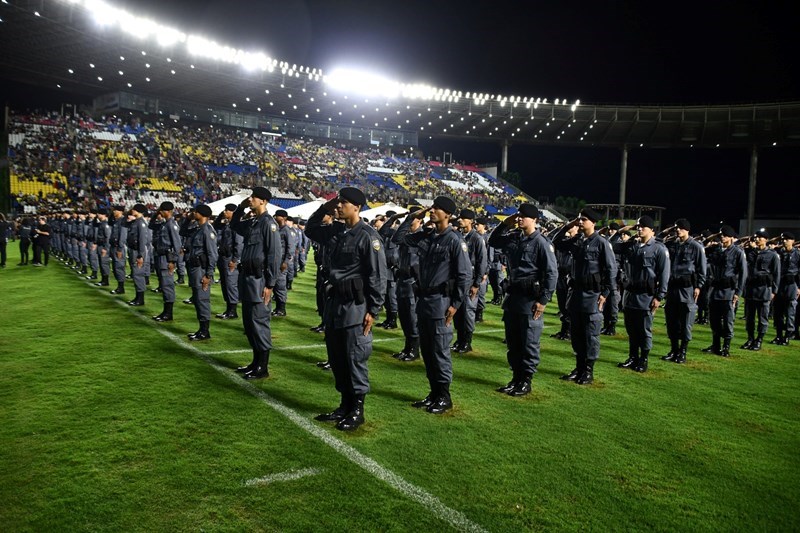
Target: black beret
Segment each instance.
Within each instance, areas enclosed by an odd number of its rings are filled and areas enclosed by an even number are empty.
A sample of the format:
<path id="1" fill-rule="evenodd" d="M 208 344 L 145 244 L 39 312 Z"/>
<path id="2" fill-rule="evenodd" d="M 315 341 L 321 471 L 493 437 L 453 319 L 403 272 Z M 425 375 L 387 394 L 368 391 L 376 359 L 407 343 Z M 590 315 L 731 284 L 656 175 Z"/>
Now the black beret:
<path id="1" fill-rule="evenodd" d="M 393 216 L 397 214 L 396 211 L 390 210 L 386 212 L 386 216 L 389 217 Z"/>
<path id="2" fill-rule="evenodd" d="M 735 237 L 737 236 L 735 231 L 731 226 L 727 225 L 723 225 L 720 229 L 720 232 L 723 236 L 728 237 Z"/>
<path id="3" fill-rule="evenodd" d="M 147 209 L 145 205 L 140 203 L 136 203 L 132 208 L 132 210 L 136 211 L 141 214 L 142 214 L 146 213 Z"/>
<path id="4" fill-rule="evenodd" d="M 253 197 L 268 201 L 270 201 L 272 197 L 272 193 L 265 187 L 257 186 L 252 189 L 251 197 Z"/>
<path id="5" fill-rule="evenodd" d="M 609 224 L 609 228 L 612 230 L 619 230 L 621 226 L 616 222 L 612 222 Z"/>
<path id="6" fill-rule="evenodd" d="M 305 225 L 307 222 L 307 220 L 300 218 L 295 222 L 299 225 Z"/>
<path id="7" fill-rule="evenodd" d="M 781 238 L 785 240 L 795 240 L 795 235 L 790 232 L 782 232 L 781 234 Z"/>
<path id="8" fill-rule="evenodd" d="M 125 211 L 125 207 L 122 205 L 114 205 L 112 208 L 113 211 L 118 211 L 123 212 Z"/>
<path id="9" fill-rule="evenodd" d="M 463 219 L 469 220 L 473 220 L 477 217 L 476 216 L 475 212 L 471 209 L 465 208 L 466 209 L 462 209 L 460 213 L 458 218 Z"/>
<path id="10" fill-rule="evenodd" d="M 286 217 L 288 222 L 290 222 L 294 223 L 295 219 L 295 218 L 291 216 L 288 216 Z"/>
<path id="11" fill-rule="evenodd" d="M 195 208 L 195 212 L 196 212 L 202 216 L 207 218 L 212 216 L 212 211 L 211 209 L 208 205 L 202 204 Z"/>
<path id="12" fill-rule="evenodd" d="M 677 228 L 688 231 L 691 231 L 691 227 L 690 223 L 687 219 L 683 218 L 679 218 L 681 219 L 676 220 L 675 225 Z"/>
<path id="13" fill-rule="evenodd" d="M 173 203 L 168 201 L 166 201 L 161 203 L 158 209 L 160 211 L 173 211 L 175 207 Z"/>
<path id="14" fill-rule="evenodd" d="M 98 209 L 94 208 L 91 208 L 89 212 L 91 213 L 89 214 L 98 214 Z"/>
<path id="15" fill-rule="evenodd" d="M 410 213 L 412 213 L 418 211 L 422 209 L 422 207 L 418 205 L 412 205 L 408 207 L 409 214 Z"/>
<path id="16" fill-rule="evenodd" d="M 641 217 L 637 221 L 636 226 L 654 229 L 655 224 L 653 218 L 646 215 Z"/>
<path id="17" fill-rule="evenodd" d="M 288 214 L 285 209 L 280 209 L 275 212 L 274 216 L 279 216 L 283 217 L 288 218 Z"/>
<path id="18" fill-rule="evenodd" d="M 584 207 L 580 212 L 580 216 L 584 217 L 595 223 L 600 220 L 601 216 L 598 212 L 593 209 L 589 207 Z"/>
<path id="19" fill-rule="evenodd" d="M 362 206 L 366 205 L 366 197 L 362 191 L 354 187 L 345 187 L 340 190 L 338 194 L 339 198 L 343 199 L 347 201 L 352 204 Z"/>
<path id="20" fill-rule="evenodd" d="M 225 205 L 225 211 L 232 211 L 230 212 L 236 211 L 237 207 L 239 207 L 235 204 L 231 203 Z"/>
<path id="21" fill-rule="evenodd" d="M 488 218 L 484 217 L 479 217 L 475 219 L 475 223 L 478 224 L 484 225 L 488 225 Z"/>
<path id="22" fill-rule="evenodd" d="M 519 214 L 525 217 L 529 218 L 538 219 L 540 215 L 539 209 L 535 205 L 528 203 L 524 203 L 520 205 L 518 210 Z"/>
<path id="23" fill-rule="evenodd" d="M 455 202 L 451 198 L 444 196 L 439 196 L 434 199 L 432 206 L 438 208 L 442 210 L 449 214 L 454 214 L 457 209 Z"/>
<path id="24" fill-rule="evenodd" d="M 754 232 L 754 237 L 761 238 L 767 238 L 768 240 L 769 236 L 765 229 L 761 229 Z"/>

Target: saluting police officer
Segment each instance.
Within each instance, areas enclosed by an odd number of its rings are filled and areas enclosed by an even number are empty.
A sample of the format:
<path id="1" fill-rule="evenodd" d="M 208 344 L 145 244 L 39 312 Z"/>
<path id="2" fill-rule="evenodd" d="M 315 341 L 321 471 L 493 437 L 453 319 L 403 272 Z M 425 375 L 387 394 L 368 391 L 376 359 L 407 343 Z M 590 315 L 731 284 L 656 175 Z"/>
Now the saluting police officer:
<path id="1" fill-rule="evenodd" d="M 211 208 L 205 204 L 201 204 L 194 209 L 194 218 L 197 224 L 196 230 L 192 232 L 186 243 L 186 261 L 189 268 L 189 278 L 192 291 L 192 300 L 195 307 L 199 326 L 199 330 L 186 336 L 192 341 L 200 341 L 212 338 L 209 329 L 211 314 L 210 294 L 213 277 L 218 255 L 215 232 L 209 221 L 212 214 Z M 189 235 L 182 228 L 180 233 Z"/>
<path id="2" fill-rule="evenodd" d="M 577 218 L 566 224 L 555 233 L 553 243 L 556 249 L 570 252 L 573 258 L 567 309 L 570 319 L 570 335 L 571 343 L 576 359 L 576 367 L 568 374 L 561 376 L 561 380 L 572 381 L 582 386 L 593 383 L 593 370 L 595 362 L 599 358 L 600 336 L 603 319 L 603 307 L 612 289 L 612 284 L 616 278 L 616 263 L 611 246 L 596 230 L 596 223 L 600 218 L 600 214 L 588 207 L 581 210 Z M 576 226 L 579 230 L 578 236 L 566 238 L 567 231 Z"/>
<path id="3" fill-rule="evenodd" d="M 733 336 L 734 317 L 734 310 L 739 298 L 743 294 L 747 273 L 747 268 L 745 252 L 733 243 L 737 235 L 731 226 L 723 225 L 718 234 L 721 240 L 721 249 L 709 255 L 713 280 L 710 294 L 709 315 L 712 334 L 712 344 L 701 351 L 725 357 L 730 356 L 730 347 Z"/>
<path id="4" fill-rule="evenodd" d="M 653 218 L 647 216 L 641 216 L 635 226 L 638 231 L 637 239 L 629 241 L 623 245 L 623 255 L 625 259 L 626 281 L 623 304 L 626 331 L 629 338 L 629 354 L 626 360 L 617 365 L 621 368 L 629 368 L 640 373 L 647 372 L 649 352 L 652 348 L 652 326 L 654 314 L 660 306 L 666 295 L 670 276 L 670 259 L 666 247 L 655 239 Z"/>
<path id="5" fill-rule="evenodd" d="M 749 249 L 746 253 L 748 268 L 747 280 L 744 293 L 747 340 L 740 348 L 755 351 L 760 350 L 769 325 L 769 314 L 770 304 L 777 294 L 781 272 L 781 262 L 777 253 L 767 246 L 768 235 L 765 230 L 760 230 L 754 233 L 753 239 L 755 246 Z M 759 324 L 756 329 L 756 318 Z"/>
<path id="6" fill-rule="evenodd" d="M 151 317 L 158 322 L 173 321 L 173 309 L 176 297 L 174 274 L 181 246 L 181 242 L 178 225 L 173 216 L 175 206 L 172 202 L 166 201 L 161 203 L 157 211 L 152 216 L 149 226 L 153 234 L 153 248 L 155 256 L 155 266 L 163 299 L 163 309 L 161 314 Z"/>
<path id="7" fill-rule="evenodd" d="M 467 298 L 457 312 L 454 318 L 454 322 L 457 333 L 457 341 L 450 349 L 457 353 L 467 353 L 472 351 L 471 343 L 475 328 L 475 320 L 480 288 L 488 271 L 487 255 L 485 241 L 477 232 L 473 226 L 476 215 L 472 209 L 462 209 L 458 218 L 458 227 L 467 245 L 469 259 L 472 267 L 471 281 Z"/>
<path id="8" fill-rule="evenodd" d="M 331 247 L 329 280 L 324 320 L 327 352 L 335 380 L 336 389 L 341 395 L 341 403 L 334 411 L 316 416 L 318 421 L 335 421 L 339 430 L 352 431 L 364 423 L 364 398 L 370 390 L 367 363 L 372 350 L 372 329 L 374 321 L 384 301 L 386 289 L 386 261 L 382 242 L 375 230 L 361 220 L 359 213 L 366 200 L 364 193 L 354 187 L 345 187 L 339 191 L 339 195 L 322 206 L 310 217 L 306 226 L 306 235 L 314 241 L 329 243 Z M 327 226 L 322 223 L 325 213 L 335 213 L 336 222 Z"/>
<path id="9" fill-rule="evenodd" d="M 126 263 L 126 250 L 128 231 L 129 230 L 125 214 L 125 206 L 117 205 L 112 208 L 113 220 L 111 231 L 109 252 L 111 256 L 113 273 L 118 286 L 111 291 L 111 294 L 124 294 L 125 290 L 124 285 L 126 277 L 125 265 Z"/>
<path id="10" fill-rule="evenodd" d="M 242 320 L 245 334 L 253 352 L 253 358 L 250 364 L 235 369 L 247 380 L 269 377 L 268 367 L 270 354 L 272 348 L 270 304 L 280 268 L 281 248 L 277 224 L 267 211 L 267 205 L 272 196 L 268 188 L 259 186 L 253 188 L 250 196 L 241 202 L 231 216 L 230 226 L 237 234 L 243 237 L 241 259 L 239 264 L 238 293 L 242 309 Z M 250 207 L 250 218 L 245 218 L 245 207 Z"/>
<path id="11" fill-rule="evenodd" d="M 146 207 L 142 204 L 138 203 L 133 206 L 130 213 L 133 219 L 130 224 L 127 237 L 127 246 L 134 260 L 132 268 L 132 277 L 135 287 L 136 297 L 127 303 L 132 306 L 144 306 L 144 294 L 146 290 L 146 279 L 149 274 L 149 253 L 148 246 L 150 238 L 150 233 L 148 229 L 148 225 L 143 216 L 146 212 Z"/>
<path id="12" fill-rule="evenodd" d="M 238 318 L 237 308 L 239 300 L 238 282 L 239 272 L 238 268 L 243 244 L 243 237 L 234 231 L 230 223 L 233 215 L 237 208 L 236 204 L 227 204 L 214 223 L 214 227 L 217 232 L 217 238 L 219 250 L 217 266 L 220 277 L 220 283 L 226 307 L 225 312 L 214 315 L 218 318 L 225 320 Z"/>
<path id="13" fill-rule="evenodd" d="M 520 206 L 517 213 L 505 219 L 490 235 L 489 245 L 497 249 L 502 249 L 508 260 L 510 277 L 503 303 L 503 317 L 507 347 L 507 359 L 512 371 L 512 381 L 496 390 L 512 396 L 523 396 L 531 393 L 531 380 L 540 362 L 540 339 L 543 328 L 543 313 L 555 290 L 558 274 L 556 259 L 553 246 L 536 227 L 540 214 L 536 206 L 527 203 Z"/>
<path id="14" fill-rule="evenodd" d="M 296 247 L 295 234 L 287 223 L 288 215 L 285 210 L 280 209 L 275 212 L 274 218 L 278 225 L 282 249 L 280 270 L 275 287 L 274 295 L 276 306 L 272 312 L 272 316 L 286 316 L 286 305 L 288 297 L 289 270 L 294 268 L 294 255 Z"/>
<path id="15" fill-rule="evenodd" d="M 686 363 L 687 347 L 692 338 L 692 332 L 697 306 L 697 301 L 705 282 L 707 266 L 704 247 L 689 235 L 691 224 L 686 218 L 679 218 L 673 226 L 677 236 L 668 246 L 669 256 L 671 260 L 670 275 L 665 313 L 668 335 L 671 342 L 671 351 L 661 359 L 680 364 Z"/>
<path id="16" fill-rule="evenodd" d="M 435 198 L 431 207 L 410 214 L 396 231 L 395 242 L 418 248 L 420 269 L 416 306 L 422 356 L 424 360 L 430 391 L 425 398 L 412 404 L 416 408 L 425 408 L 428 413 L 441 414 L 452 408 L 450 389 L 453 374 L 450 347 L 453 335 L 451 323 L 458 308 L 464 304 L 472 278 L 472 266 L 469 260 L 467 245 L 461 236 L 450 224 L 450 218 L 457 210 L 455 202 L 450 197 L 440 196 Z M 421 219 L 429 213 L 429 224 L 434 227 L 416 233 L 410 233 L 413 219 Z"/>
<path id="17" fill-rule="evenodd" d="M 95 233 L 95 241 L 99 258 L 100 277 L 100 281 L 94 284 L 96 286 L 109 286 L 110 264 L 111 260 L 110 255 L 110 247 L 111 229 L 108 216 L 110 210 L 98 210 L 97 225 Z"/>
<path id="18" fill-rule="evenodd" d="M 418 248 L 409 246 L 403 242 L 396 242 L 396 230 L 392 236 L 392 240 L 398 247 L 398 266 L 395 274 L 397 286 L 398 313 L 405 340 L 404 346 L 402 350 L 393 354 L 392 357 L 405 362 L 416 361 L 420 356 L 420 341 L 416 310 L 417 298 L 415 291 L 418 284 L 419 274 L 419 263 Z M 410 230 L 411 235 L 421 230 L 422 220 L 418 218 L 412 218 Z M 395 214 L 387 220 L 386 225 L 394 224 L 394 220 L 406 214 Z M 422 208 L 416 205 L 409 208 L 410 213 L 418 211 Z"/>
<path id="19" fill-rule="evenodd" d="M 386 316 L 385 320 L 376 326 L 388 329 L 397 329 L 398 305 L 398 299 L 396 291 L 397 283 L 396 276 L 399 260 L 399 246 L 391 240 L 395 232 L 394 224 L 396 212 L 391 210 L 386 212 L 387 220 L 376 224 L 376 228 L 384 244 L 384 248 L 387 264 L 387 291 L 385 299 L 385 306 Z"/>
<path id="20" fill-rule="evenodd" d="M 777 249 L 781 262 L 780 270 L 781 276 L 778 291 L 774 301 L 774 323 L 776 331 L 776 336 L 771 343 L 788 347 L 790 338 L 794 335 L 796 326 L 795 321 L 797 302 L 800 292 L 798 288 L 798 275 L 800 271 L 800 251 L 794 248 L 795 238 L 791 232 L 783 232 L 780 236 L 781 246 Z"/>

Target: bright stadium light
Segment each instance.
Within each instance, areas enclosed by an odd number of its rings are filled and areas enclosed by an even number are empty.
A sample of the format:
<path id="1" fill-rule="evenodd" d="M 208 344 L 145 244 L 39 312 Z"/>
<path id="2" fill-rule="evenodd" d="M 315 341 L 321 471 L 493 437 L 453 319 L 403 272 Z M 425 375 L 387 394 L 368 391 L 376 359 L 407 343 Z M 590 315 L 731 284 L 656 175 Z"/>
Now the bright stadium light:
<path id="1" fill-rule="evenodd" d="M 382 96 L 388 98 L 393 98 L 399 96 L 401 87 L 399 83 L 376 74 L 356 70 L 339 68 L 334 70 L 329 74 L 323 77 L 324 82 L 333 89 L 343 92 L 357 94 L 367 96 Z"/>

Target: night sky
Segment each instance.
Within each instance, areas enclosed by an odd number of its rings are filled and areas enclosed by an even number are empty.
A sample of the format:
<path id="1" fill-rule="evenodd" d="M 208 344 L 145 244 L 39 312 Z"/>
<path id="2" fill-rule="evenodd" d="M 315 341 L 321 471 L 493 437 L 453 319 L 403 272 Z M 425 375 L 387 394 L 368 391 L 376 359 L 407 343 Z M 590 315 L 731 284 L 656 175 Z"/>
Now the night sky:
<path id="1" fill-rule="evenodd" d="M 770 2 L 745 1 L 725 3 L 580 2 L 478 2 L 326 0 L 243 1 L 164 0 L 109 1 L 191 33 L 200 33 L 244 50 L 261 50 L 276 58 L 329 71 L 336 66 L 367 68 L 404 82 L 420 82 L 460 90 L 580 100 L 584 103 L 689 104 L 723 104 L 800 100 L 796 55 L 796 18 Z M 711 226 L 723 219 L 735 226 L 746 212 L 749 153 L 744 150 L 682 150 L 632 149 L 629 156 L 627 202 L 666 206 L 668 222 L 685 215 L 697 226 Z M 509 148 L 509 169 L 521 173 L 525 190 L 536 197 L 575 196 L 597 204 L 617 202 L 620 152 L 612 149 L 519 146 Z M 760 214 L 797 214 L 800 195 L 800 148 L 763 148 L 760 154 L 756 212 Z M 421 148 L 433 156 L 450 150 L 456 159 L 471 162 L 500 162 L 498 145 L 420 140 Z"/>

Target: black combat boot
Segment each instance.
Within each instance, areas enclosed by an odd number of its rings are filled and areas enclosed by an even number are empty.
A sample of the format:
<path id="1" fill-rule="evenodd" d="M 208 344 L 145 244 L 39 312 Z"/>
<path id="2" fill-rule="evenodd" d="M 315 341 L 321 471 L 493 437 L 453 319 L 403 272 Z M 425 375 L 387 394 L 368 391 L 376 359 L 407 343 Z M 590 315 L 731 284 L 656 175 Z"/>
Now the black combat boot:
<path id="1" fill-rule="evenodd" d="M 125 292 L 124 283 L 120 282 L 119 281 L 117 287 L 113 290 L 110 291 L 111 294 L 125 294 Z"/>
<path id="2" fill-rule="evenodd" d="M 501 393 L 510 394 L 519 380 L 518 372 L 514 371 L 511 380 L 507 384 L 496 389 L 496 391 Z"/>
<path id="3" fill-rule="evenodd" d="M 244 379 L 249 380 L 261 379 L 269 377 L 268 365 L 270 354 L 270 350 L 258 351 L 257 363 L 256 367 L 243 375 Z"/>
<path id="4" fill-rule="evenodd" d="M 341 401 L 339 406 L 331 412 L 318 415 L 313 418 L 316 420 L 326 422 L 331 421 L 338 422 L 345 418 L 350 409 L 352 402 L 345 394 L 341 394 Z"/>
<path id="5" fill-rule="evenodd" d="M 143 306 L 144 304 L 144 292 L 141 292 L 137 291 L 136 293 L 136 297 L 132 300 L 128 302 L 127 301 L 128 305 L 133 306 Z"/>
<path id="6" fill-rule="evenodd" d="M 96 286 L 109 286 L 109 279 L 108 275 L 102 275 L 101 277 L 101 281 L 97 283 L 93 284 Z"/>
<path id="7" fill-rule="evenodd" d="M 363 424 L 365 422 L 364 415 L 364 406 L 365 394 L 355 394 L 348 413 L 336 424 L 336 429 L 342 431 L 353 431 Z"/>
<path id="8" fill-rule="evenodd" d="M 481 323 L 484 321 L 483 316 L 483 311 L 481 308 L 480 310 L 476 310 L 475 318 L 475 322 L 477 323 Z"/>
<path id="9" fill-rule="evenodd" d="M 430 405 L 426 407 L 427 412 L 434 414 L 442 414 L 453 407 L 449 391 L 449 384 L 440 384 L 438 387 L 437 395 Z"/>
<path id="10" fill-rule="evenodd" d="M 91 280 L 96 280 L 98 279 L 97 270 L 95 270 L 93 269 L 90 275 L 86 276 L 86 279 Z"/>
<path id="11" fill-rule="evenodd" d="M 581 374 L 575 381 L 576 384 L 581 385 L 588 385 L 593 383 L 593 369 L 595 361 L 591 360 L 587 360 L 585 363 L 583 372 Z"/>
<path id="12" fill-rule="evenodd" d="M 709 353 L 717 355 L 721 355 L 721 340 L 719 336 L 714 336 L 711 345 L 701 350 L 704 353 Z"/>
<path id="13" fill-rule="evenodd" d="M 515 384 L 512 389 L 506 394 L 517 397 L 524 396 L 530 393 L 532 389 L 531 385 L 532 375 L 523 375 Z"/>
<path id="14" fill-rule="evenodd" d="M 461 343 L 460 347 L 455 350 L 458 353 L 467 353 L 473 351 L 471 344 L 472 337 L 472 333 L 466 333 L 464 341 Z"/>
<path id="15" fill-rule="evenodd" d="M 584 370 L 586 364 L 586 360 L 584 356 L 578 356 L 576 353 L 576 365 L 574 369 L 569 373 L 561 376 L 560 379 L 566 381 L 576 381 L 582 374 Z"/>
<path id="16" fill-rule="evenodd" d="M 253 350 L 253 357 L 251 362 L 247 365 L 236 368 L 235 372 L 240 374 L 244 374 L 248 373 L 254 369 L 258 366 L 258 361 L 259 353 L 257 350 Z"/>
<path id="17" fill-rule="evenodd" d="M 681 341 L 680 347 L 678 353 L 673 357 L 672 362 L 679 364 L 683 364 L 686 363 L 686 358 L 688 345 L 688 341 Z"/>
<path id="18" fill-rule="evenodd" d="M 432 405 L 438 396 L 438 386 L 432 386 L 430 391 L 424 399 L 417 401 L 412 403 L 411 406 L 415 408 L 422 408 L 426 409 Z"/>
<path id="19" fill-rule="evenodd" d="M 237 310 L 237 303 L 230 303 L 232 304 L 228 304 L 227 319 L 235 319 L 239 317 Z"/>
<path id="20" fill-rule="evenodd" d="M 648 368 L 648 362 L 649 350 L 641 349 L 641 356 L 637 358 L 636 364 L 633 369 L 635 371 L 639 373 L 645 373 Z"/>
<path id="21" fill-rule="evenodd" d="M 414 337 L 409 340 L 409 350 L 403 358 L 401 358 L 401 361 L 408 362 L 414 361 L 420 359 L 419 346 L 419 337 Z"/>
<path id="22" fill-rule="evenodd" d="M 387 312 L 387 318 L 381 326 L 385 329 L 397 329 L 397 312 Z"/>
<path id="23" fill-rule="evenodd" d="M 731 339 L 725 339 L 724 338 L 722 347 L 720 351 L 715 353 L 723 357 L 729 357 L 730 355 L 730 349 Z"/>
<path id="24" fill-rule="evenodd" d="M 168 322 L 173 320 L 173 302 L 164 302 L 164 308 L 161 314 L 152 318 L 158 322 Z"/>
<path id="25" fill-rule="evenodd" d="M 629 348 L 629 354 L 627 359 L 623 362 L 617 364 L 618 368 L 634 369 L 636 365 L 637 359 L 637 350 L 633 348 Z"/>
<path id="26" fill-rule="evenodd" d="M 748 338 L 746 342 L 740 346 L 740 349 L 745 349 L 750 350 L 754 342 L 754 337 L 752 334 L 748 334 Z"/>
<path id="27" fill-rule="evenodd" d="M 200 327 L 198 331 L 193 334 L 189 334 L 187 335 L 190 341 L 202 341 L 206 340 L 211 339 L 209 328 L 210 322 L 205 320 L 200 321 Z"/>
<path id="28" fill-rule="evenodd" d="M 749 349 L 752 351 L 760 351 L 762 347 L 763 341 L 763 334 L 759 334 L 757 338 L 754 341 Z"/>
<path id="29" fill-rule="evenodd" d="M 662 360 L 672 362 L 679 352 L 678 341 L 674 339 L 670 339 L 671 343 L 671 349 L 666 355 L 661 357 Z"/>

